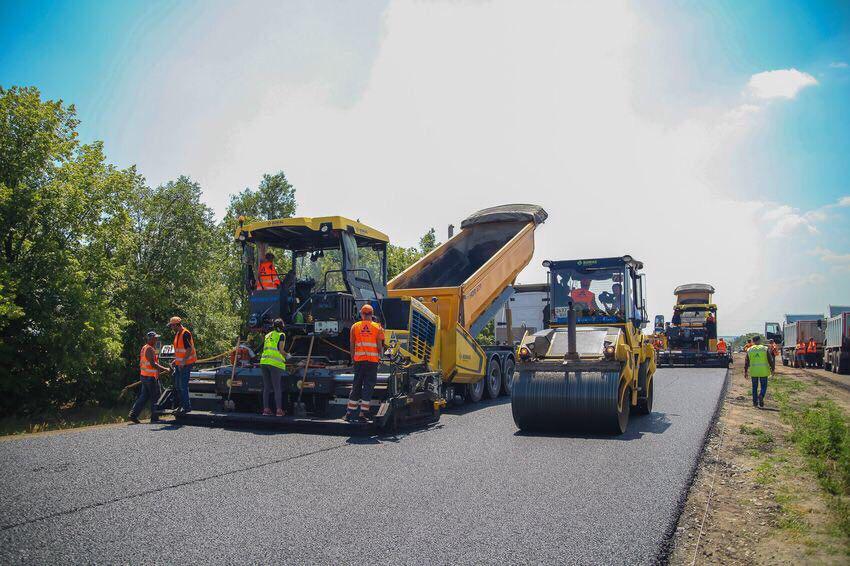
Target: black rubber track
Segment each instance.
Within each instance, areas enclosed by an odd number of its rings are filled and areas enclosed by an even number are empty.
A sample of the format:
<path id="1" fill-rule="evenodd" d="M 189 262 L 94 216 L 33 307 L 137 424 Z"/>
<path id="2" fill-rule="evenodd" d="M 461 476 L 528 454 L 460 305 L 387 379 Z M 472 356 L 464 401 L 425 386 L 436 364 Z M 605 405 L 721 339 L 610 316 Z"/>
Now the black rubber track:
<path id="1" fill-rule="evenodd" d="M 512 413 L 515 424 L 523 431 L 558 432 L 588 432 L 620 434 L 618 399 L 620 375 L 616 372 L 571 372 L 568 379 L 564 373 L 533 372 L 518 372 L 513 384 L 512 399 Z"/>

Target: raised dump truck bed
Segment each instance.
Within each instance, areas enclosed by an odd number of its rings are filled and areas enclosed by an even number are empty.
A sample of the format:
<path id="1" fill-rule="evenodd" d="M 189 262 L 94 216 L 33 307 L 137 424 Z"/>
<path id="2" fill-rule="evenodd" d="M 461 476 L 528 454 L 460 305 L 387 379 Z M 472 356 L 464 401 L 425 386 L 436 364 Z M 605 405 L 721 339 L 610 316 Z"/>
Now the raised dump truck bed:
<path id="1" fill-rule="evenodd" d="M 465 219 L 458 234 L 425 256 L 389 282 L 387 288 L 389 297 L 414 296 L 440 317 L 441 333 L 441 364 L 445 382 L 470 384 L 479 389 L 485 373 L 492 381 L 502 382 L 502 374 L 506 377 L 502 390 L 508 393 L 514 365 L 513 354 L 510 347 L 484 349 L 476 343 L 475 337 L 513 294 L 512 285 L 517 276 L 531 261 L 534 251 L 534 231 L 547 217 L 546 211 L 537 205 L 520 204 L 498 206 L 482 210 Z M 480 391 L 461 392 L 474 400 L 480 396 Z"/>

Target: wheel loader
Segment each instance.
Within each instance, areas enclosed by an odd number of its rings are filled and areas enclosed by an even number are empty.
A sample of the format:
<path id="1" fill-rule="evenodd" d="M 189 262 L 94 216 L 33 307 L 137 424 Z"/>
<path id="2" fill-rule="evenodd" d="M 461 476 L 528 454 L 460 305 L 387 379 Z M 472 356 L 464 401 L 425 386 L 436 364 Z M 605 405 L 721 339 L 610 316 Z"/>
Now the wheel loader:
<path id="1" fill-rule="evenodd" d="M 626 430 L 631 410 L 648 415 L 652 410 L 656 354 L 652 343 L 641 331 L 648 321 L 645 306 L 643 264 L 630 256 L 542 262 L 548 269 L 550 300 L 550 328 L 523 337 L 518 348 L 517 376 L 513 384 L 512 411 L 514 422 L 521 431 L 623 434 Z"/>

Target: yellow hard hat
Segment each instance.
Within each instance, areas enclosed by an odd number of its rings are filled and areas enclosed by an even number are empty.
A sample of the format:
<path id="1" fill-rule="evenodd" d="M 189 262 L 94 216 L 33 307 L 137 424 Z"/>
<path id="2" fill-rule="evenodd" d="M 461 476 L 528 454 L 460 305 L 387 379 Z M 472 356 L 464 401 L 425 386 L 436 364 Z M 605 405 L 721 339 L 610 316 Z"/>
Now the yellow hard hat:
<path id="1" fill-rule="evenodd" d="M 169 325 L 178 324 L 182 324 L 182 320 L 181 318 L 177 316 L 172 316 L 169 321 Z"/>

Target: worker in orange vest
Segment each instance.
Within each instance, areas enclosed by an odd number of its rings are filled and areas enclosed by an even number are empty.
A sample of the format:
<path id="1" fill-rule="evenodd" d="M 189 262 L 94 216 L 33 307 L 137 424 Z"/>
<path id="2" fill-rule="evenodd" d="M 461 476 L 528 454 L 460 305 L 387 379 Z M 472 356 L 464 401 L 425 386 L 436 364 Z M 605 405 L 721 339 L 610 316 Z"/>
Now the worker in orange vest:
<path id="1" fill-rule="evenodd" d="M 269 251 L 265 256 L 265 260 L 260 262 L 258 272 L 257 284 L 256 289 L 260 290 L 277 289 L 280 285 L 280 280 L 274 264 L 275 256 Z"/>
<path id="2" fill-rule="evenodd" d="M 752 339 L 748 339 L 743 349 L 744 349 L 744 352 L 747 352 L 753 345 L 753 343 Z"/>
<path id="3" fill-rule="evenodd" d="M 154 331 L 149 331 L 146 335 L 146 342 L 142 347 L 139 355 L 140 385 L 140 393 L 129 414 L 129 420 L 137 424 L 140 422 L 138 417 L 148 401 L 150 402 L 151 418 L 151 424 L 159 421 L 156 410 L 156 403 L 160 396 L 159 377 L 160 371 L 166 372 L 170 369 L 160 364 L 155 347 L 157 340 L 161 337 Z"/>
<path id="4" fill-rule="evenodd" d="M 806 351 L 807 349 L 806 344 L 802 339 L 796 344 L 795 353 L 795 367 L 801 368 L 806 366 Z"/>
<path id="5" fill-rule="evenodd" d="M 813 337 L 809 339 L 806 349 L 806 353 L 807 363 L 808 367 L 817 367 L 817 343 Z"/>
<path id="6" fill-rule="evenodd" d="M 350 345 L 354 366 L 354 379 L 348 402 L 345 419 L 349 421 L 364 422 L 368 420 L 372 395 L 377 379 L 377 372 L 384 343 L 384 330 L 380 324 L 373 320 L 373 307 L 369 304 L 364 304 L 360 311 L 361 319 L 352 326 L 350 333 Z M 360 409 L 359 414 L 355 416 L 358 405 Z"/>
<path id="7" fill-rule="evenodd" d="M 776 358 L 779 354 L 779 348 L 777 344 L 776 345 L 775 340 L 771 339 L 769 342 L 769 346 L 768 346 L 771 354 Z"/>
<path id="8" fill-rule="evenodd" d="M 173 345 L 175 358 L 173 363 L 174 367 L 173 371 L 174 387 L 181 405 L 176 412 L 181 413 L 187 413 L 191 411 L 191 405 L 188 387 L 190 375 L 194 364 L 197 360 L 197 354 L 191 332 L 182 325 L 182 318 L 173 315 L 169 321 L 169 327 L 175 334 Z"/>
<path id="9" fill-rule="evenodd" d="M 570 297 L 573 301 L 577 310 L 587 311 L 591 313 L 597 311 L 596 294 L 589 290 L 591 283 L 591 279 L 582 279 L 580 282 L 580 288 L 571 290 Z"/>
<path id="10" fill-rule="evenodd" d="M 717 352 L 722 354 L 726 354 L 727 352 L 727 344 L 723 338 L 722 337 L 717 341 L 716 348 Z"/>

